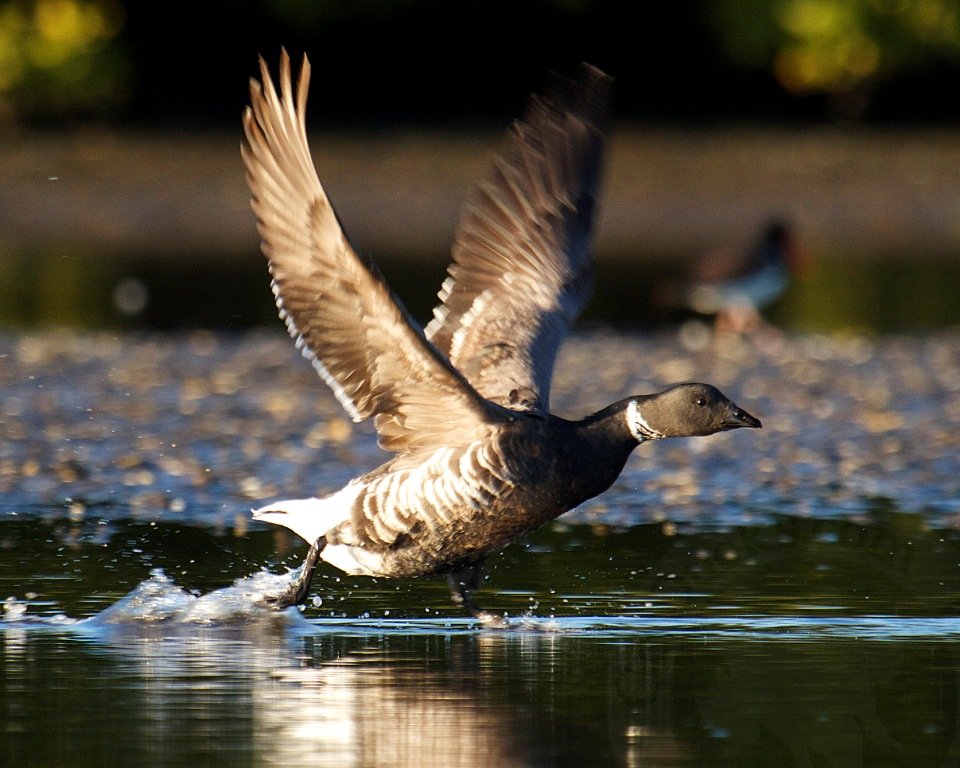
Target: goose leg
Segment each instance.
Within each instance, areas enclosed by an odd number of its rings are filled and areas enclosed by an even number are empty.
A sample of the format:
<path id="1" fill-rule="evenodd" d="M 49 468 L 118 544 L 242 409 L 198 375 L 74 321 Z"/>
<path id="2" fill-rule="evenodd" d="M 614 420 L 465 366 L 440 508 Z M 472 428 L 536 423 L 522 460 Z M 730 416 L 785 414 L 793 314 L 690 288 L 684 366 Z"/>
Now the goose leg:
<path id="1" fill-rule="evenodd" d="M 464 608 L 475 619 L 479 621 L 484 625 L 495 628 L 505 628 L 509 626 L 507 621 L 503 616 L 482 609 L 472 600 L 470 592 L 480 586 L 482 562 L 477 562 L 446 574 L 452 600 L 457 606 Z"/>
<path id="2" fill-rule="evenodd" d="M 301 567 L 300 573 L 296 580 L 276 596 L 271 596 L 269 602 L 279 609 L 284 609 L 291 606 L 301 604 L 305 601 L 310 589 L 311 583 L 322 552 L 326 545 L 326 538 L 321 535 L 311 546 Z"/>

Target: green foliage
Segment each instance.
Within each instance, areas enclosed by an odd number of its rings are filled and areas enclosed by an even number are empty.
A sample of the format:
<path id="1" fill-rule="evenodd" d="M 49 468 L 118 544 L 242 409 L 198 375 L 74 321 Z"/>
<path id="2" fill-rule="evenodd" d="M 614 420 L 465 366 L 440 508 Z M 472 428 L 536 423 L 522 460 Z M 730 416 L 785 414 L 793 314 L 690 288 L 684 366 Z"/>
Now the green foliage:
<path id="1" fill-rule="evenodd" d="M 960 5 L 954 0 L 713 0 L 711 7 L 713 23 L 729 57 L 755 67 L 768 69 L 785 89 L 793 93 L 841 93 L 901 71 L 939 61 L 960 59 Z"/>
<path id="2" fill-rule="evenodd" d="M 114 102 L 123 96 L 126 66 L 116 40 L 124 24 L 125 12 L 117 0 L 0 0 L 0 116 L 47 115 L 84 111 Z"/>

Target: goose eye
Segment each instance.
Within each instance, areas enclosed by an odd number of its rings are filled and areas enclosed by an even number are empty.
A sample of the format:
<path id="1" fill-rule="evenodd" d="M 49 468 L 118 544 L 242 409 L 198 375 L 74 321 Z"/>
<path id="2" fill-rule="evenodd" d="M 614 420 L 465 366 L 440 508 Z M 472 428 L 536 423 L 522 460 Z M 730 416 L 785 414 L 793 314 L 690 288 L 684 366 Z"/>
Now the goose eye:
<path id="1" fill-rule="evenodd" d="M 696 401 L 696 405 L 702 407 L 706 405 L 706 399 L 703 397 L 699 397 Z"/>

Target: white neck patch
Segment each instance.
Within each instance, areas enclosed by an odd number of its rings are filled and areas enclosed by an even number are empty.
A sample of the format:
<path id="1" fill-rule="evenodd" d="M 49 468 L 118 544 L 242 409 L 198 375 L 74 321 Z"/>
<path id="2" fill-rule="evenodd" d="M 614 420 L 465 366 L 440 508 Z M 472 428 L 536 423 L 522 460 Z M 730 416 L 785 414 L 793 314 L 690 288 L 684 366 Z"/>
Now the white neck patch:
<path id="1" fill-rule="evenodd" d="M 663 437 L 663 434 L 652 428 L 641 414 L 639 405 L 636 400 L 631 400 L 628 404 L 626 411 L 626 419 L 628 428 L 632 436 L 639 442 L 650 439 L 658 439 Z"/>

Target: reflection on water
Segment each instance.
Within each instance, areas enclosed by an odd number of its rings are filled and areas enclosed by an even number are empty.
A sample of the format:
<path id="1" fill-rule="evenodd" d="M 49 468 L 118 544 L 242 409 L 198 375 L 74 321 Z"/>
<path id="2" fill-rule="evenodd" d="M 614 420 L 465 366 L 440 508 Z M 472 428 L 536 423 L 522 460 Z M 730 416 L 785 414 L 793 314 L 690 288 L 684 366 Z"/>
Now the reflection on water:
<path id="1" fill-rule="evenodd" d="M 262 596 L 284 585 L 291 574 L 259 571 L 225 584 L 224 573 L 248 566 L 273 547 L 270 533 L 225 539 L 201 528 L 115 520 L 109 536 L 77 537 L 68 556 L 55 533 L 59 522 L 23 516 L 2 521 L 0 535 L 7 552 L 33 542 L 28 560 L 0 559 L 0 589 L 22 591 L 6 601 L 0 627 L 0 765 L 82 765 L 475 766 L 632 766 L 775 765 L 940 766 L 960 759 L 960 623 L 956 610 L 960 533 L 909 525 L 913 516 L 879 515 L 854 530 L 844 521 L 788 519 L 727 531 L 644 526 L 620 532 L 561 526 L 542 530 L 525 546 L 510 548 L 495 568 L 496 598 L 514 607 L 509 631 L 486 631 L 452 610 L 419 609 L 445 599 L 443 583 L 404 582 L 399 590 L 372 579 L 327 581 L 322 606 L 278 613 L 264 606 Z M 151 561 L 121 562 L 120 551 L 153 548 Z M 59 569 L 71 573 L 75 563 L 88 563 L 87 578 L 56 581 Z M 155 566 L 193 561 L 200 551 L 208 557 L 172 575 Z M 910 547 L 916 554 L 881 568 L 882 559 Z M 114 582 L 134 582 L 126 594 L 109 594 Z M 543 607 L 530 613 L 530 585 Z M 24 594 L 24 583 L 41 593 Z"/>
<path id="2" fill-rule="evenodd" d="M 461 659 L 452 658 L 452 667 L 441 673 L 415 663 L 366 650 L 329 661 L 306 658 L 303 668 L 282 670 L 269 685 L 254 691 L 254 712 L 256 731 L 270 736 L 253 747 L 257 762 L 288 766 L 407 766 L 430 765 L 466 768 L 478 765 L 516 766 L 531 764 L 519 751 L 523 739 L 505 706 L 482 699 L 476 670 L 460 666 Z"/>
<path id="3" fill-rule="evenodd" d="M 0 737 L 0 757 L 6 765 L 258 765 L 308 766 L 745 765 L 807 765 L 818 756 L 843 766 L 941 765 L 960 758 L 958 655 L 954 642 L 887 640 L 864 643 L 853 637 L 815 642 L 777 639 L 669 637 L 567 633 L 424 631 L 409 633 L 353 631 L 347 626 L 308 634 L 258 622 L 239 627 L 196 627 L 189 633 L 165 633 L 153 624 L 97 636 L 2 626 L 4 731 Z"/>

